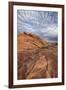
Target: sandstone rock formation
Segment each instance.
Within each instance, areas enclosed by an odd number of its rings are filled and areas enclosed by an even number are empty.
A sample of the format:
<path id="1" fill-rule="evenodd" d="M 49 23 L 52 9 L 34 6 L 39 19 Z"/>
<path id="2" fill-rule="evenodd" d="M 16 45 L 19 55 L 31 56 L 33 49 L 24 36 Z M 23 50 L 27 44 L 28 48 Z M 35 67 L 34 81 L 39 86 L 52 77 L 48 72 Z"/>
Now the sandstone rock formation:
<path id="1" fill-rule="evenodd" d="M 19 34 L 17 39 L 18 43 L 17 42 L 17 47 L 18 53 L 17 51 L 18 55 L 18 79 L 32 79 L 47 78 L 54 78 L 58 76 L 58 67 L 57 63 L 58 65 L 57 58 L 57 51 L 58 53 L 57 49 L 57 45 L 55 44 L 49 43 L 48 41 L 40 39 L 38 36 L 30 33 L 22 32 L 24 33 Z"/>

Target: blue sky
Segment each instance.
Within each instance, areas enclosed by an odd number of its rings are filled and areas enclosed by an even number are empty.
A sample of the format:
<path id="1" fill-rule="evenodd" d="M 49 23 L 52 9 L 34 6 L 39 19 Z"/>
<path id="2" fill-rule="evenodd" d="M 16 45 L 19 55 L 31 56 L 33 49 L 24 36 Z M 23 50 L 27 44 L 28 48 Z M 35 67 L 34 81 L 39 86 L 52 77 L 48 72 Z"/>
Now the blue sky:
<path id="1" fill-rule="evenodd" d="M 17 10 L 17 30 L 18 34 L 25 31 L 25 32 L 29 32 L 37 35 L 42 38 L 46 39 L 51 42 L 57 42 L 58 38 L 58 12 L 48 11 L 43 11 L 29 10 L 25 10 L 19 9 L 21 10 Z"/>

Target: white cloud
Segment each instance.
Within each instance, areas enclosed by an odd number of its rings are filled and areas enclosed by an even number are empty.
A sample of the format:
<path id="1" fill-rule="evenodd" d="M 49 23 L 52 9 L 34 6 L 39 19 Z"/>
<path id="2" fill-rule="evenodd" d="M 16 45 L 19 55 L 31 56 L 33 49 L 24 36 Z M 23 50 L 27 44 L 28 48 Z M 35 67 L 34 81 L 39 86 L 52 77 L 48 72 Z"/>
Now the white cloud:
<path id="1" fill-rule="evenodd" d="M 47 38 L 48 40 L 53 39 L 57 38 L 56 39 L 57 41 L 58 29 L 58 24 L 57 26 L 58 22 L 57 20 L 58 18 L 58 13 L 57 12 L 53 12 L 49 11 L 51 12 L 45 11 L 36 11 L 22 10 L 18 10 L 17 20 L 18 19 L 17 25 L 18 27 L 17 26 L 18 30 L 17 29 L 18 33 L 26 31 L 27 32 L 29 32 L 34 33 L 38 35 L 42 38 Z"/>

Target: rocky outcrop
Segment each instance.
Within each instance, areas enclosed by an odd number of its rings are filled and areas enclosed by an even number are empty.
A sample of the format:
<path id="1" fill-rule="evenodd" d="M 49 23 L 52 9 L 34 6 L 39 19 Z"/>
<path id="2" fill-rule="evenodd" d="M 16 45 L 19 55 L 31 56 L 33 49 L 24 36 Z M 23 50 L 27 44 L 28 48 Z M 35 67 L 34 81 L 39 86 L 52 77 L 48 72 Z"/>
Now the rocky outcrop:
<path id="1" fill-rule="evenodd" d="M 52 44 L 48 42 L 45 40 L 40 39 L 39 37 L 33 34 L 28 33 L 24 32 L 25 33 L 20 33 L 22 34 L 18 35 L 17 41 L 18 39 L 18 45 L 17 43 L 18 49 L 18 79 L 31 79 L 46 78 L 53 78 L 57 77 L 58 73 L 58 68 L 57 63 L 58 65 L 57 58 L 57 44 Z"/>

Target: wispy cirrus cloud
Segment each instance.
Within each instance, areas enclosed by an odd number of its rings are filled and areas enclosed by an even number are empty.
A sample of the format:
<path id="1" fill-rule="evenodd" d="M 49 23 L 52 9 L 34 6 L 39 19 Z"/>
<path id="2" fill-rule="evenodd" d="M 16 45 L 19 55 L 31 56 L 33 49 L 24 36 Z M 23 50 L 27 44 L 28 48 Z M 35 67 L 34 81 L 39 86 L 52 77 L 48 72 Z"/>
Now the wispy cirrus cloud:
<path id="1" fill-rule="evenodd" d="M 23 10 L 19 9 L 21 10 L 17 10 L 17 28 L 18 34 L 25 31 L 28 32 L 30 32 L 38 35 L 42 38 L 44 38 L 50 41 L 57 42 L 58 38 L 58 12 L 47 11 L 43 11 L 29 10 Z"/>

